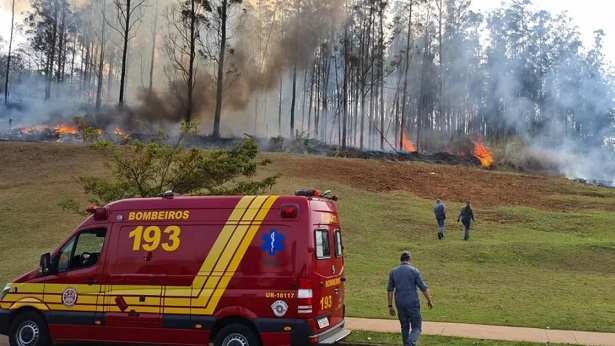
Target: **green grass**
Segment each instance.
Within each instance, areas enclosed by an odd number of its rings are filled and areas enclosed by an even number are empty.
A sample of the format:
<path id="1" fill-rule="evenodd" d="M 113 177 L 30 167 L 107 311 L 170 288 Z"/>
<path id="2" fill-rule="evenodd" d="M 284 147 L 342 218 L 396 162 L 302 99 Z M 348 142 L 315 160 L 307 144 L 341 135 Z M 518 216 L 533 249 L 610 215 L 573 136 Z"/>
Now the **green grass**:
<path id="1" fill-rule="evenodd" d="M 358 191 L 346 190 L 343 196 L 353 204 L 339 203 L 345 224 L 345 235 L 348 269 L 348 315 L 360 317 L 388 318 L 386 307 L 386 287 L 387 271 L 397 264 L 399 253 L 406 248 L 412 252 L 414 264 L 420 269 L 434 299 L 435 308 L 424 312 L 425 320 L 566 329 L 578 329 L 615 332 L 615 304 L 612 298 L 615 279 L 615 236 L 610 227 L 615 223 L 615 214 L 596 211 L 580 215 L 570 214 L 562 215 L 525 208 L 508 208 L 491 211 L 497 215 L 506 215 L 506 223 L 485 220 L 488 212 L 478 209 L 470 242 L 463 242 L 463 227 L 449 219 L 445 238 L 439 242 L 435 236 L 436 228 L 435 222 L 431 222 L 430 203 L 401 192 L 373 195 Z"/>
<path id="2" fill-rule="evenodd" d="M 339 208 L 345 245 L 347 288 L 346 296 L 347 314 L 352 317 L 389 318 L 386 305 L 386 284 L 389 270 L 398 264 L 400 251 L 411 250 L 414 264 L 420 269 L 434 299 L 434 310 L 423 309 L 424 321 L 437 321 L 610 332 L 615 332 L 615 302 L 613 291 L 615 284 L 615 196 L 612 190 L 569 184 L 570 188 L 553 191 L 546 199 L 582 205 L 578 211 L 550 211 L 524 206 L 475 206 L 476 222 L 473 226 L 470 241 L 464 242 L 461 224 L 454 222 L 460 206 L 450 202 L 445 239 L 439 241 L 436 236 L 437 226 L 432 213 L 433 202 L 409 192 L 399 191 L 377 193 L 355 188 L 352 181 L 312 179 L 308 171 L 299 175 L 286 170 L 290 156 L 274 155 L 276 166 L 267 170 L 281 171 L 283 175 L 273 193 L 288 193 L 303 187 L 330 189 L 340 196 Z M 61 210 L 57 205 L 65 195 L 80 196 L 82 189 L 72 180 L 76 175 L 104 174 L 101 164 L 88 153 L 70 149 L 66 159 L 40 148 L 33 152 L 24 149 L 24 157 L 1 152 L 7 162 L 0 172 L 0 280 L 6 282 L 37 266 L 40 254 L 53 249 L 82 221 L 81 217 Z M 348 160 L 339 160 L 348 166 L 353 164 Z"/>
<path id="3" fill-rule="evenodd" d="M 542 345 L 559 346 L 563 346 L 566 344 L 541 343 L 508 341 L 477 339 L 441 336 L 435 336 L 422 334 L 419 338 L 419 345 L 424 346 L 537 346 Z M 375 345 L 401 345 L 401 337 L 399 333 L 384 333 L 361 331 L 355 331 L 343 342 L 351 345 L 367 344 Z"/>

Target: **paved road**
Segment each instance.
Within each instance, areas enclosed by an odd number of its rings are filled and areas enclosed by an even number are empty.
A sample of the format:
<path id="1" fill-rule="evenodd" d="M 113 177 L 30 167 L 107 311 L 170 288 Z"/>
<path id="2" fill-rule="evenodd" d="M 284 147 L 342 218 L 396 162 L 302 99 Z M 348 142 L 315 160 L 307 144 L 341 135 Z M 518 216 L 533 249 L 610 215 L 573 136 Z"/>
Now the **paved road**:
<path id="1" fill-rule="evenodd" d="M 457 323 L 435 322 L 428 322 L 424 321 L 422 327 L 424 335 L 437 335 L 483 339 L 518 341 L 523 341 L 545 343 L 565 343 L 578 345 L 611 346 L 615 346 L 615 333 L 602 333 L 575 331 L 545 329 L 482 325 Z M 347 318 L 347 328 L 354 330 L 364 330 L 378 332 L 387 332 L 400 333 L 400 326 L 398 320 Z"/>
<path id="2" fill-rule="evenodd" d="M 483 339 L 518 341 L 523 341 L 545 343 L 566 343 L 576 345 L 611 346 L 615 346 L 615 333 L 603 333 L 545 329 L 467 324 L 459 323 L 431 322 L 423 321 L 423 335 L 437 335 Z M 398 320 L 373 319 L 347 318 L 347 328 L 353 330 L 362 330 L 378 332 L 387 332 L 400 333 L 400 328 Z M 8 339 L 4 336 L 0 336 L 0 346 L 8 346 Z"/>

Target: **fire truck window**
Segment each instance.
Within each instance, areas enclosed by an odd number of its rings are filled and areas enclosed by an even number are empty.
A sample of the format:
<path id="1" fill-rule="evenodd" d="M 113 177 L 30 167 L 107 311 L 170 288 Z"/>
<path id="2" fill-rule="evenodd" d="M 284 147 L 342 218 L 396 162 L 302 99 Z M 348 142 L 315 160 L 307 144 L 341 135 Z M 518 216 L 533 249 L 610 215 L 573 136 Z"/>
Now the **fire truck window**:
<path id="1" fill-rule="evenodd" d="M 331 251 L 330 247 L 329 234 L 327 230 L 321 229 L 317 229 L 315 232 L 315 237 L 316 255 L 317 259 L 322 259 L 331 257 Z"/>
<path id="2" fill-rule="evenodd" d="M 74 247 L 76 237 L 73 237 L 60 251 L 60 255 L 58 261 L 58 272 L 63 272 L 67 271 L 69 266 L 70 260 L 72 258 L 72 254 Z"/>
<path id="3" fill-rule="evenodd" d="M 98 230 L 91 230 L 83 231 L 74 238 L 61 250 L 58 262 L 58 272 L 62 272 L 90 267 L 96 264 L 100 255 L 104 243 L 106 232 L 106 230 L 96 229 Z"/>
<path id="4" fill-rule="evenodd" d="M 334 235 L 335 247 L 336 253 L 336 257 L 342 257 L 343 255 L 342 241 L 341 234 L 340 230 L 335 230 Z"/>

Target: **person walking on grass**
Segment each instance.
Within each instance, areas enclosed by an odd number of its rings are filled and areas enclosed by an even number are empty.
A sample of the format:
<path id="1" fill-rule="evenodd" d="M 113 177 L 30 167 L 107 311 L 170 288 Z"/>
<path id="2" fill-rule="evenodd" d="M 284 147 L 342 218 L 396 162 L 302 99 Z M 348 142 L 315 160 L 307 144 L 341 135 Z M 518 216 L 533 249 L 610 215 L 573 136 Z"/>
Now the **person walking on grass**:
<path id="1" fill-rule="evenodd" d="M 462 207 L 460 213 L 458 217 L 457 222 L 461 221 L 464 226 L 464 240 L 469 240 L 470 234 L 470 232 L 471 222 L 475 221 L 473 211 L 471 207 L 471 203 L 468 199 L 466 202 L 466 206 Z"/>
<path id="2" fill-rule="evenodd" d="M 436 204 L 433 209 L 434 211 L 435 217 L 438 224 L 438 239 L 442 239 L 444 237 L 445 221 L 446 217 L 445 212 L 446 214 L 446 208 L 444 203 L 439 199 L 436 199 Z"/>
<path id="3" fill-rule="evenodd" d="M 396 312 L 393 306 L 393 297 L 398 313 L 398 318 L 400 322 L 403 344 L 405 346 L 416 346 L 422 330 L 422 320 L 419 296 L 417 292 L 417 287 L 419 288 L 427 300 L 429 309 L 433 309 L 433 303 L 427 286 L 424 282 L 420 271 L 415 267 L 410 264 L 410 253 L 407 251 L 403 251 L 400 257 L 401 264 L 390 271 L 387 290 L 388 292 L 388 306 L 390 315 L 395 316 Z"/>

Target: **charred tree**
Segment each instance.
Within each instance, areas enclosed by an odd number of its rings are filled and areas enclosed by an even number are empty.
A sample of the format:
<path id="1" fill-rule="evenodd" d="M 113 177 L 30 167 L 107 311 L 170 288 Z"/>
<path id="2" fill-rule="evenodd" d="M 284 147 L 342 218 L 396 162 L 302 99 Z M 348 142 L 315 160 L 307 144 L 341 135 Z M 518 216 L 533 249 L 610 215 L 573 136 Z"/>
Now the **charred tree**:
<path id="1" fill-rule="evenodd" d="M 143 11 L 147 4 L 147 0 L 114 0 L 117 13 L 117 18 L 119 25 L 114 25 L 110 23 L 107 23 L 110 27 L 117 31 L 121 38 L 122 42 L 122 52 L 119 94 L 119 104 L 120 108 L 123 108 L 125 97 L 125 91 L 127 64 L 129 42 L 134 36 L 135 25 L 139 25 L 141 22 L 140 20 L 143 15 Z"/>
<path id="2" fill-rule="evenodd" d="M 100 55 L 99 60 L 97 78 L 98 76 L 97 84 L 97 88 L 95 108 L 97 110 L 101 109 L 102 97 L 103 73 L 103 69 L 105 54 L 104 55 L 105 50 L 106 36 L 105 38 L 106 24 L 106 0 L 102 0 L 103 4 L 102 11 L 103 20 L 102 21 L 102 26 L 100 42 Z"/>
<path id="3" fill-rule="evenodd" d="M 349 46 L 350 44 L 348 34 L 348 28 L 349 24 L 347 22 L 344 29 L 343 48 L 344 59 L 343 64 L 344 64 L 343 83 L 343 117 L 342 122 L 341 145 L 342 149 L 345 150 L 347 145 L 347 134 L 348 114 L 349 110 L 348 103 L 348 96 L 350 59 L 349 56 L 350 51 Z"/>
<path id="4" fill-rule="evenodd" d="M 48 60 L 47 75 L 47 82 L 45 92 L 45 100 L 51 99 L 51 87 L 53 76 L 53 72 L 55 60 L 56 49 L 57 37 L 58 15 L 58 0 L 54 0 L 53 12 L 51 42 L 51 47 Z"/>
<path id="5" fill-rule="evenodd" d="M 157 0 L 155 9 L 154 20 L 151 39 L 152 41 L 150 60 L 149 79 L 148 94 L 151 98 L 153 88 L 154 72 L 154 67 L 156 47 L 157 40 L 158 26 L 159 7 L 159 3 Z"/>
<path id="6" fill-rule="evenodd" d="M 9 90 L 8 85 L 9 87 L 9 79 L 11 68 L 11 61 L 12 47 L 14 27 L 15 7 L 15 0 L 12 0 L 11 15 L 11 27 L 10 32 L 9 45 L 7 59 L 6 71 L 5 84 L 5 90 L 4 101 L 5 105 L 8 104 Z"/>
<path id="7" fill-rule="evenodd" d="M 408 18 L 407 33 L 405 51 L 405 61 L 403 79 L 403 84 L 401 104 L 401 120 L 398 143 L 399 143 L 399 148 L 403 148 L 403 134 L 405 130 L 405 126 L 407 117 L 406 111 L 407 95 L 407 86 L 409 77 L 410 61 L 411 56 L 412 28 L 412 22 L 413 0 L 410 0 L 408 7 Z"/>

